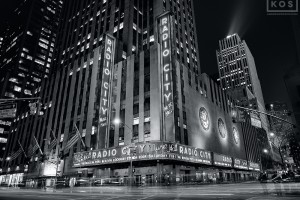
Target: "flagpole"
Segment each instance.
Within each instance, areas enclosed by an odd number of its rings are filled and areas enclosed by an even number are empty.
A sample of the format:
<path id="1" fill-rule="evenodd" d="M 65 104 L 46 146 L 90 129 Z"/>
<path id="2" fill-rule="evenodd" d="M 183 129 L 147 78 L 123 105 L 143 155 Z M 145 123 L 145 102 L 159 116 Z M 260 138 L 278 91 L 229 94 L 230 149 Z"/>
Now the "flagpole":
<path id="1" fill-rule="evenodd" d="M 82 145 L 83 143 L 84 148 L 86 148 L 86 146 L 83 140 L 82 139 L 81 135 L 75 123 L 75 129 L 76 127 L 77 135 L 78 133 L 80 137 L 79 137 L 81 141 Z"/>
<path id="2" fill-rule="evenodd" d="M 36 138 L 34 137 L 36 136 L 33 136 L 36 142 L 36 144 L 37 144 L 40 151 L 41 155 L 43 155 L 43 153 L 38 143 Z"/>
<path id="3" fill-rule="evenodd" d="M 18 138 L 18 142 L 25 156 L 26 158 L 27 156 Z"/>

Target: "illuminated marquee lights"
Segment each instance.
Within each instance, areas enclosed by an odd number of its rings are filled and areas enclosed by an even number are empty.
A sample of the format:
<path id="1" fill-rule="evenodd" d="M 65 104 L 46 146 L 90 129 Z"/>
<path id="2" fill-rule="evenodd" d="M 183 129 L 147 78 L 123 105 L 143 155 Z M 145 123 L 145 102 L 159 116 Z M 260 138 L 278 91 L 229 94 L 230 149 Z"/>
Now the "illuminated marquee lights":
<path id="1" fill-rule="evenodd" d="M 218 120 L 218 130 L 221 137 L 224 138 L 227 136 L 227 130 L 224 122 L 220 117 Z"/>
<path id="2" fill-rule="evenodd" d="M 201 107 L 199 111 L 199 115 L 201 126 L 202 124 L 203 129 L 207 131 L 209 129 L 210 125 L 209 117 L 208 114 L 207 110 L 203 107 Z"/>
<path id="3" fill-rule="evenodd" d="M 163 108 L 165 115 L 166 116 L 170 115 L 173 111 L 173 101 L 172 82 L 172 78 L 171 71 L 172 73 L 171 59 L 171 47 L 170 32 L 171 34 L 170 27 L 170 16 L 167 14 L 160 18 L 160 23 L 159 27 L 160 33 L 161 55 L 162 59 L 162 71 L 163 99 Z"/>
<path id="4" fill-rule="evenodd" d="M 107 35 L 106 38 L 105 42 L 104 55 L 104 61 L 102 79 L 101 93 L 100 102 L 100 118 L 99 123 L 100 121 L 100 126 L 102 127 L 107 125 L 107 111 L 109 107 L 109 92 L 111 76 L 111 70 L 113 63 L 114 42 L 114 41 L 115 40 Z"/>
<path id="5" fill-rule="evenodd" d="M 238 144 L 239 142 L 239 137 L 237 129 L 234 127 L 233 128 L 233 138 L 235 143 Z"/>

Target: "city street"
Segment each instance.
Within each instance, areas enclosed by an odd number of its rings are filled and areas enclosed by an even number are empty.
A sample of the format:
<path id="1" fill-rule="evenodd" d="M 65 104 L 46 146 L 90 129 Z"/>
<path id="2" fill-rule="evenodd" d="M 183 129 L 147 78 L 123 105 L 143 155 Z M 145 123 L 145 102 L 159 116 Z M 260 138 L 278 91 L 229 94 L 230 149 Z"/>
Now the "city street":
<path id="1" fill-rule="evenodd" d="M 0 199 L 3 200 L 31 199 L 29 200 L 42 199 L 46 200 L 54 199 L 58 200 L 63 199 L 73 200 L 82 199 L 99 199 L 103 200 L 114 199 L 132 199 L 140 200 L 145 199 L 149 200 L 160 199 L 233 199 L 249 199 L 253 200 L 260 199 L 299 199 L 300 195 L 300 183 L 280 184 L 276 184 L 270 183 L 266 184 L 252 183 L 241 183 L 239 184 L 206 185 L 184 186 L 173 186 L 151 187 L 132 187 L 134 188 L 113 186 L 105 187 L 77 187 L 72 189 L 68 188 L 55 191 L 51 190 L 44 191 L 40 189 L 26 189 L 8 188 L 2 187 L 0 190 Z"/>

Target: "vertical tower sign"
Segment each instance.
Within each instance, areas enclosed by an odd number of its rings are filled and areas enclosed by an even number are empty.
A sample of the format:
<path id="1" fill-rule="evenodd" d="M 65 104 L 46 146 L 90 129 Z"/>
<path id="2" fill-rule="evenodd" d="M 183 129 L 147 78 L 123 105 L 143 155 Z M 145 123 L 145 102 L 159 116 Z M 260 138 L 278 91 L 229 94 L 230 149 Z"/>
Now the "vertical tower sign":
<path id="1" fill-rule="evenodd" d="M 107 139 L 107 128 L 109 120 L 110 106 L 111 89 L 112 69 L 114 62 L 115 40 L 112 36 L 108 35 L 106 35 L 105 39 L 104 51 L 104 55 L 100 57 L 104 58 L 103 59 L 103 66 L 101 90 L 100 102 L 99 121 L 99 135 L 100 147 L 102 147 L 103 148 Z"/>
<path id="2" fill-rule="evenodd" d="M 162 74 L 162 86 L 163 104 L 163 108 L 164 116 L 166 117 L 170 115 L 173 111 L 173 101 L 172 80 L 172 73 L 171 75 L 172 70 L 171 49 L 171 38 L 170 40 L 171 34 L 170 15 L 171 14 L 167 13 L 158 18 L 158 30 L 159 40 L 161 47 L 161 56 L 162 68 L 161 66 Z"/>
<path id="3" fill-rule="evenodd" d="M 174 116 L 173 99 L 172 65 L 172 26 L 172 22 L 170 12 L 165 12 L 157 18 L 157 25 L 158 41 L 160 44 L 160 52 L 159 50 L 161 64 L 160 68 L 161 72 L 161 84 L 162 108 L 163 106 L 162 113 L 162 138 L 164 141 L 175 142 Z"/>

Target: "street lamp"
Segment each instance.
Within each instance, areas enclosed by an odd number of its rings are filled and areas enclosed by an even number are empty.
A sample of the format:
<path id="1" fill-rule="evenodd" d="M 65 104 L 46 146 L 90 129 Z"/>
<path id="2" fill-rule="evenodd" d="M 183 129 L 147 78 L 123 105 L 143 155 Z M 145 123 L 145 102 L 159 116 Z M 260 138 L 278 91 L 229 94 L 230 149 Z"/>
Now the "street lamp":
<path id="1" fill-rule="evenodd" d="M 132 157 L 133 155 L 131 149 L 132 151 L 134 147 L 132 146 L 130 146 L 129 149 L 129 155 L 131 156 L 130 163 L 130 186 L 132 186 L 133 180 L 133 166 Z M 130 130 L 131 134 L 131 136 L 133 136 L 133 132 L 131 128 L 126 124 L 122 122 L 119 118 L 115 118 L 113 121 L 113 124 L 118 125 L 122 123 L 124 125 Z M 132 138 L 131 141 L 132 144 L 134 142 Z"/>
<path id="2" fill-rule="evenodd" d="M 274 138 L 275 136 L 275 135 L 272 131 L 270 134 L 270 137 Z"/>
<path id="3" fill-rule="evenodd" d="M 268 152 L 268 150 L 267 149 L 263 149 L 263 152 L 267 154 Z"/>

